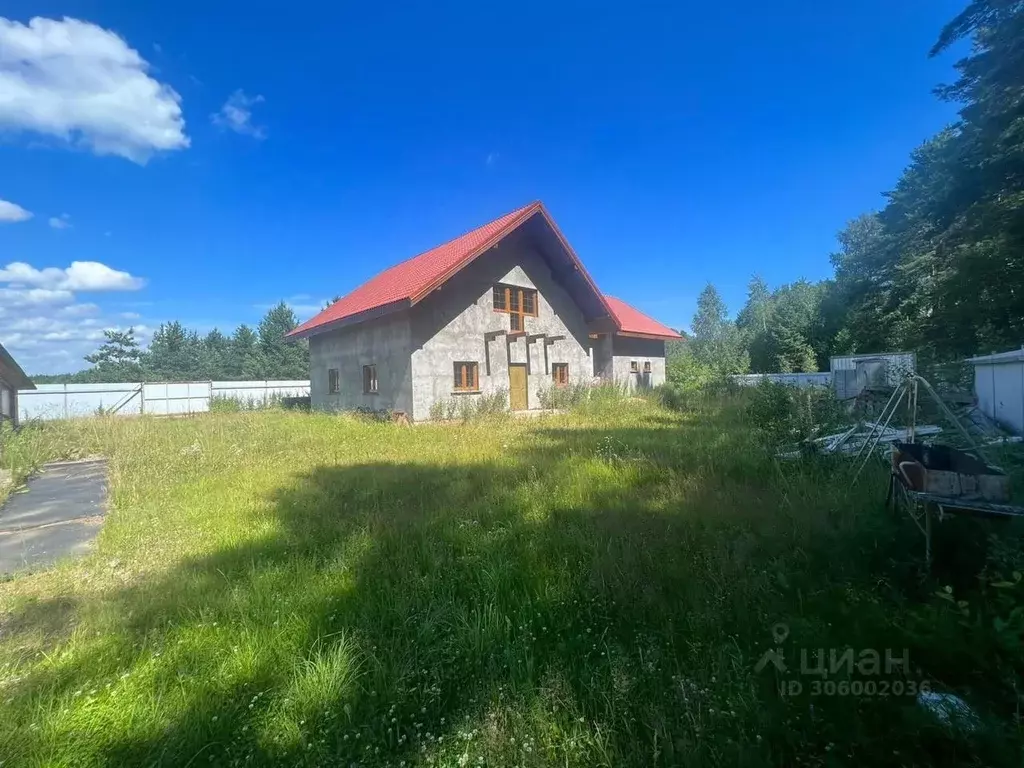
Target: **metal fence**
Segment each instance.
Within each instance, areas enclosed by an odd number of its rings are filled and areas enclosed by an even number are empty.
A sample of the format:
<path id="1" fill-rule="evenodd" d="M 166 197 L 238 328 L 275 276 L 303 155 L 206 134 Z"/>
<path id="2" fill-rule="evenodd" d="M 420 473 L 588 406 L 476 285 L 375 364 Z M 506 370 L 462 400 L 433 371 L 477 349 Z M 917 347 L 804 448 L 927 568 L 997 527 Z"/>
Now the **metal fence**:
<path id="1" fill-rule="evenodd" d="M 756 386 L 763 381 L 767 381 L 802 388 L 817 386 L 830 387 L 832 382 L 832 372 L 816 372 L 814 373 L 779 373 L 732 375 L 731 380 L 742 386 Z"/>
<path id="2" fill-rule="evenodd" d="M 309 396 L 311 383 L 307 380 L 287 380 L 283 381 L 229 381 L 66 384 L 43 384 L 32 390 L 20 390 L 18 396 L 20 420 L 49 420 L 86 417 L 104 413 L 120 415 L 139 415 L 143 414 L 170 415 L 206 412 L 215 398 L 232 398 L 254 406 L 263 405 L 282 397 Z"/>

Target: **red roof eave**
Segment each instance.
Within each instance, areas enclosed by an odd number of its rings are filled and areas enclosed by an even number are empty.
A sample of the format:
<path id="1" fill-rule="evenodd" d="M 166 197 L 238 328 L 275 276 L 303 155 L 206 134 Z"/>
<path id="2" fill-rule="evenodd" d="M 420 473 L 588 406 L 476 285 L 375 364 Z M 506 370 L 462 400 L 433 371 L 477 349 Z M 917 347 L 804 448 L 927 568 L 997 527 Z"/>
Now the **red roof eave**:
<path id="1" fill-rule="evenodd" d="M 677 340 L 683 338 L 681 334 L 651 318 L 620 299 L 605 295 L 606 303 L 612 310 L 611 315 L 618 328 L 618 335 L 631 337 L 664 340 Z"/>

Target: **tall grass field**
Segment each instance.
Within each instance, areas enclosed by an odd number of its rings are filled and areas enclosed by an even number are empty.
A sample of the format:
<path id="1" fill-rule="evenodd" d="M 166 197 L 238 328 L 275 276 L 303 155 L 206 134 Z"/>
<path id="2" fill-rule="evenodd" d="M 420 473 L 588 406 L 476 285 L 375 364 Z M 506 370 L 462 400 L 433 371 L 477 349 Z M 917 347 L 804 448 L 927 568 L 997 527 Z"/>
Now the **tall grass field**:
<path id="1" fill-rule="evenodd" d="M 93 553 L 83 559 L 0 582 L 0 762 L 5 766 L 832 766 L 1020 765 L 1024 608 L 1020 531 L 1012 526 L 956 518 L 935 526 L 935 564 L 925 568 L 923 538 L 911 522 L 884 509 L 887 469 L 878 461 L 851 491 L 849 466 L 816 458 L 780 463 L 755 440 L 744 396 L 693 399 L 679 412 L 640 398 L 586 403 L 566 414 L 527 419 L 492 416 L 465 423 L 407 426 L 339 416 L 275 411 L 208 414 L 187 419 L 99 418 L 25 429 L 8 443 L 7 461 L 105 455 L 110 461 L 110 509 Z M 918 703 L 921 694 L 956 694 L 971 713 L 937 715 Z"/>

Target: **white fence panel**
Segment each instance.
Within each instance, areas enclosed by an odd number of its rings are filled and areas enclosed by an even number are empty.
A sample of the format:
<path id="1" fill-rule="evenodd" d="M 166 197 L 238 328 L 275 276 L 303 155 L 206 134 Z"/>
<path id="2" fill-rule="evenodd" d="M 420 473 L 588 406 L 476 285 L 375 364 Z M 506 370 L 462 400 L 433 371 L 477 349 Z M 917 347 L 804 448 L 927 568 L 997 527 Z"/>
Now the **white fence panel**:
<path id="1" fill-rule="evenodd" d="M 92 416 L 120 406 L 119 413 L 132 414 L 141 414 L 140 383 L 98 383 L 94 384 L 41 384 L 34 390 L 20 390 L 18 400 L 21 420 L 42 419 L 48 420 Z"/>
<path id="2" fill-rule="evenodd" d="M 806 388 L 814 386 L 820 386 L 827 387 L 832 385 L 832 372 L 815 372 L 813 373 L 779 373 L 734 375 L 730 377 L 733 381 L 742 386 L 755 386 L 764 381 L 768 381 L 800 388 Z"/>
<path id="3" fill-rule="evenodd" d="M 146 383 L 143 387 L 145 406 L 145 413 L 156 415 L 175 415 L 209 411 L 210 395 L 210 382 L 182 382 L 180 383 Z"/>
<path id="4" fill-rule="evenodd" d="M 67 384 L 43 384 L 32 390 L 20 390 L 18 398 L 21 421 L 80 418 L 113 412 L 117 415 L 178 415 L 210 411 L 211 397 L 229 397 L 252 403 L 266 404 L 280 397 L 294 397 L 309 396 L 311 383 L 307 380 L 268 381 L 123 383 Z"/>
<path id="5" fill-rule="evenodd" d="M 310 395 L 310 380 L 279 380 L 277 381 L 215 381 L 210 383 L 213 396 L 231 398 L 250 403 L 265 403 L 281 397 L 301 397 Z"/>

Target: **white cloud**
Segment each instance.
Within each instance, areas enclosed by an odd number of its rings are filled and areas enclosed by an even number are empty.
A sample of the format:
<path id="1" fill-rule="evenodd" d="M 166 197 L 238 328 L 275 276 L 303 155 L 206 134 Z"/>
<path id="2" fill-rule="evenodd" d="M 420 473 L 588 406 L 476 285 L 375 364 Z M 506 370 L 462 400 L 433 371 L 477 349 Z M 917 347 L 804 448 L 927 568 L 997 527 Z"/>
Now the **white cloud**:
<path id="1" fill-rule="evenodd" d="M 5 200 L 0 200 L 0 223 L 10 223 L 21 222 L 30 219 L 33 214 L 20 206 Z M 0 99 L 2 99 L 2 93 L 0 93 Z"/>
<path id="2" fill-rule="evenodd" d="M 116 33 L 87 22 L 69 18 L 58 20 L 35 17 L 26 25 L 0 17 L 0 128 L 38 133 L 86 147 L 98 155 L 116 155 L 143 164 L 156 152 L 184 149 L 191 143 L 185 134 L 180 97 L 169 85 L 157 81 L 148 74 L 149 64 Z"/>
<path id="3" fill-rule="evenodd" d="M 65 213 L 58 217 L 50 217 L 48 222 L 50 227 L 56 229 L 64 229 L 72 227 L 69 214 Z"/>
<path id="4" fill-rule="evenodd" d="M 253 124 L 252 119 L 252 107 L 264 101 L 262 96 L 249 97 L 240 88 L 232 94 L 218 112 L 211 114 L 211 120 L 216 126 L 258 139 L 266 139 L 266 131 L 264 127 Z"/>
<path id="5" fill-rule="evenodd" d="M 0 316 L 3 316 L 4 307 L 11 308 L 22 307 L 30 305 L 47 304 L 60 304 L 69 303 L 74 300 L 74 295 L 68 290 L 54 290 L 38 288 L 25 289 L 21 288 L 8 288 L 0 287 Z"/>
<path id="6" fill-rule="evenodd" d="M 48 267 L 40 269 L 23 262 L 14 262 L 0 268 L 0 342 L 12 352 L 29 373 L 56 373 L 80 370 L 86 366 L 84 356 L 95 351 L 103 341 L 105 329 L 127 330 L 126 320 L 141 320 L 139 314 L 128 312 L 105 312 L 98 304 L 76 301 L 76 292 L 129 291 L 144 287 L 144 280 L 100 262 L 74 262 L 67 268 Z M 136 335 L 143 346 L 153 334 L 150 326 L 135 324 Z"/>
<path id="7" fill-rule="evenodd" d="M 110 316 L 86 317 L 82 319 L 80 315 L 98 312 L 99 308 L 91 304 L 73 304 L 63 307 L 41 305 L 33 306 L 24 305 L 13 311 L 0 297 L 0 341 L 29 373 L 58 373 L 78 371 L 88 366 L 83 357 L 95 351 L 104 341 L 104 329 L 127 330 L 128 326 L 123 321 Z M 141 346 L 145 347 L 152 337 L 153 327 L 136 324 L 133 328 Z"/>
<path id="8" fill-rule="evenodd" d="M 113 269 L 99 262 L 85 261 L 75 261 L 66 269 L 50 267 L 41 270 L 23 262 L 13 262 L 0 269 L 0 283 L 7 283 L 17 287 L 30 287 L 54 291 L 118 291 L 137 290 L 145 286 L 145 281 L 126 272 Z"/>
<path id="9" fill-rule="evenodd" d="M 88 318 L 82 321 L 87 325 L 90 321 L 87 316 L 99 313 L 100 309 L 98 305 L 91 303 L 77 303 L 61 308 L 57 313 L 57 317 L 63 317 Z"/>

